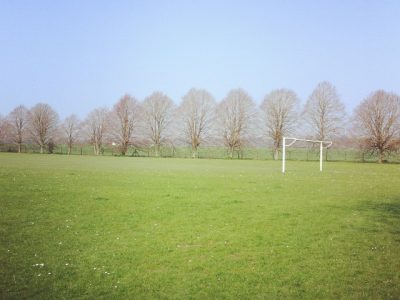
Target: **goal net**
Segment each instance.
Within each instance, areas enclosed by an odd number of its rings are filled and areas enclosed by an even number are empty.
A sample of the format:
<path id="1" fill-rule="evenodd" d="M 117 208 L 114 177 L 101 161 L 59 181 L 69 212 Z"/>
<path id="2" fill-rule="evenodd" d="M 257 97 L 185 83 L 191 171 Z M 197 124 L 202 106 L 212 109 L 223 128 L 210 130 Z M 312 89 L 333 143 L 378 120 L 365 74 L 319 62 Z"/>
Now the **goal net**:
<path id="1" fill-rule="evenodd" d="M 293 146 L 297 142 L 309 143 L 310 144 L 319 146 L 319 152 L 320 170 L 322 173 L 323 152 L 323 149 L 327 149 L 328 148 L 332 145 L 332 141 L 328 141 L 312 140 L 298 138 L 288 137 L 283 137 L 282 150 L 282 173 L 285 173 L 286 169 L 286 148 Z"/>

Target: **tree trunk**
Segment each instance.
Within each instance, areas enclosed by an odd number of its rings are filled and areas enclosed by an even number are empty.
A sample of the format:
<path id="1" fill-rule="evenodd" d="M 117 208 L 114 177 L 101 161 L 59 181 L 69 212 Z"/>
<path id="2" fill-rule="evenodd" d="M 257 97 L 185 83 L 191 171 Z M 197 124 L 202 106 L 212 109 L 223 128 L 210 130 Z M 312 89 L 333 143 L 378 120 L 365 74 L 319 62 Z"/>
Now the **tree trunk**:
<path id="1" fill-rule="evenodd" d="M 121 155 L 124 156 L 125 156 L 127 151 L 128 147 L 127 143 L 125 143 L 121 145 Z"/>
<path id="2" fill-rule="evenodd" d="M 229 156 L 232 160 L 233 159 L 234 149 L 233 147 L 230 147 L 230 151 Z"/>
<path id="3" fill-rule="evenodd" d="M 383 161 L 383 156 L 384 158 L 383 153 L 382 151 L 381 151 L 379 151 L 378 162 L 380 165 Z"/>
<path id="4" fill-rule="evenodd" d="M 21 143 L 18 143 L 18 153 L 21 153 Z"/>
<path id="5" fill-rule="evenodd" d="M 278 160 L 279 158 L 279 150 L 280 149 L 276 148 L 274 150 L 274 160 Z"/>
<path id="6" fill-rule="evenodd" d="M 72 151 L 72 145 L 68 145 L 68 153 L 66 154 L 70 155 Z"/>
<path id="7" fill-rule="evenodd" d="M 95 155 L 100 155 L 100 150 L 101 146 L 98 144 L 94 144 L 94 151 Z"/>
<path id="8" fill-rule="evenodd" d="M 40 153 L 43 154 L 44 152 L 44 146 L 42 145 L 40 145 Z"/>
<path id="9" fill-rule="evenodd" d="M 197 148 L 192 148 L 192 158 L 197 158 L 198 156 L 198 152 Z"/>

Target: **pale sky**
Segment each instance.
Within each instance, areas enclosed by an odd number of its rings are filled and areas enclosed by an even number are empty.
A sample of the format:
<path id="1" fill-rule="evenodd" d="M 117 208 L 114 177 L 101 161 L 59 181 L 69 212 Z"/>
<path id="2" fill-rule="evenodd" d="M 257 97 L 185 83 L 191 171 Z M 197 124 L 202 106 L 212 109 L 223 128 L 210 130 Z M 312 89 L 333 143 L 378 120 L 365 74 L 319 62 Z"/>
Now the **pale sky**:
<path id="1" fill-rule="evenodd" d="M 178 104 L 186 92 L 192 87 L 208 89 L 219 102 L 232 88 L 244 88 L 258 105 L 272 89 L 289 88 L 295 91 L 304 103 L 318 82 L 328 80 L 335 86 L 349 113 L 364 98 L 377 89 L 383 89 L 400 94 L 400 1 L 277 1 L 167 1 L 39 1 L 0 0 L 0 114 L 5 115 L 21 103 L 29 108 L 40 101 L 50 104 L 63 118 L 75 112 L 81 119 L 93 109 L 102 106 L 111 107 L 123 94 L 128 93 L 141 100 L 156 90 L 164 92 Z"/>

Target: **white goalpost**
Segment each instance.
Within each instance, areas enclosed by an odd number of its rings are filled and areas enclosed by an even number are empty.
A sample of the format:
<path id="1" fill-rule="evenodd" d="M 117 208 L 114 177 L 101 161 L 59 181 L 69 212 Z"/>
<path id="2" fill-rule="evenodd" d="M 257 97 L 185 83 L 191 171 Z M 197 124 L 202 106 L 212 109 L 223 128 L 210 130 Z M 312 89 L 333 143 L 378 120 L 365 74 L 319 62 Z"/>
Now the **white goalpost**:
<path id="1" fill-rule="evenodd" d="M 322 172 L 323 152 L 323 148 L 327 149 L 328 148 L 332 145 L 332 141 L 326 141 L 312 140 L 295 138 L 287 137 L 283 137 L 282 151 L 282 173 L 284 174 L 286 170 L 286 148 L 292 146 L 296 141 L 300 141 L 314 143 L 318 143 L 320 146 L 320 171 Z M 286 141 L 289 141 L 287 145 Z"/>

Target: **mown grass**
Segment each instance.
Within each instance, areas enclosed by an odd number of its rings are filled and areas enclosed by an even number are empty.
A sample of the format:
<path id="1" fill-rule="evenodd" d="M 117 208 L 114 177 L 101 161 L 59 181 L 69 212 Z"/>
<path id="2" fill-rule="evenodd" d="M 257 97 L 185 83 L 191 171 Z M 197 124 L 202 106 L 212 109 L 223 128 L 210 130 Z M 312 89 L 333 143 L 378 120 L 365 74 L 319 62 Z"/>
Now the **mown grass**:
<path id="1" fill-rule="evenodd" d="M 323 173 L 318 172 L 318 162 L 288 162 L 286 175 L 280 174 L 280 162 L 266 161 L 164 159 L 113 157 L 34 155 L 0 153 L 0 298 L 11 298 L 219 298 L 400 298 L 400 166 L 328 162 Z"/>

